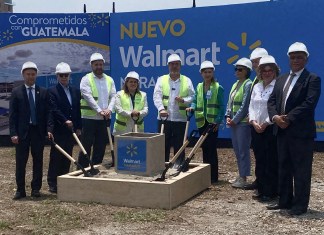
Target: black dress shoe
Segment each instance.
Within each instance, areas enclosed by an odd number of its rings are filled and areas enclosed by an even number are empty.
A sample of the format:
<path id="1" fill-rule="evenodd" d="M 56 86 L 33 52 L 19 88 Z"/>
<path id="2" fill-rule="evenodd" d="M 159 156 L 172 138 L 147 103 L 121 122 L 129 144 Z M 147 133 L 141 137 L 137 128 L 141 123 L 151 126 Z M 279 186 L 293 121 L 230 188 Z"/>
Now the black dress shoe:
<path id="1" fill-rule="evenodd" d="M 245 185 L 243 188 L 245 190 L 252 190 L 257 189 L 257 183 L 255 180 L 253 183 Z"/>
<path id="2" fill-rule="evenodd" d="M 274 204 L 266 206 L 267 210 L 273 210 L 286 209 L 290 209 L 290 207 L 286 206 L 282 206 L 278 204 Z"/>
<path id="3" fill-rule="evenodd" d="M 39 191 L 40 190 L 32 190 L 31 195 L 31 197 L 41 197 L 41 195 Z"/>
<path id="4" fill-rule="evenodd" d="M 294 216 L 296 215 L 297 216 L 307 213 L 307 209 L 292 209 L 288 211 L 288 214 Z"/>
<path id="5" fill-rule="evenodd" d="M 57 193 L 57 187 L 51 186 L 49 188 L 49 192 L 53 193 Z"/>
<path id="6" fill-rule="evenodd" d="M 21 192 L 17 191 L 14 196 L 13 199 L 14 200 L 18 200 L 22 198 L 25 198 L 26 196 L 26 192 Z"/>
<path id="7" fill-rule="evenodd" d="M 261 202 L 268 202 L 272 201 L 277 197 L 264 196 L 262 196 L 258 198 L 258 201 Z"/>

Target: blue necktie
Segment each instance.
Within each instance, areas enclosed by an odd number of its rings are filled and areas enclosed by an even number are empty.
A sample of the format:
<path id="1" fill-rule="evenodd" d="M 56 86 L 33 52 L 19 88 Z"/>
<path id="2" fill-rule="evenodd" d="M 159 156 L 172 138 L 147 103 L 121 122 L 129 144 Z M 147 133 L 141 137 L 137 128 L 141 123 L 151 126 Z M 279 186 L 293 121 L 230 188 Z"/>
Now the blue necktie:
<path id="1" fill-rule="evenodd" d="M 36 111 L 35 104 L 33 96 L 32 91 L 33 88 L 31 87 L 27 88 L 29 89 L 29 96 L 28 94 L 30 108 L 30 112 L 32 124 L 35 125 L 37 124 L 36 119 Z"/>

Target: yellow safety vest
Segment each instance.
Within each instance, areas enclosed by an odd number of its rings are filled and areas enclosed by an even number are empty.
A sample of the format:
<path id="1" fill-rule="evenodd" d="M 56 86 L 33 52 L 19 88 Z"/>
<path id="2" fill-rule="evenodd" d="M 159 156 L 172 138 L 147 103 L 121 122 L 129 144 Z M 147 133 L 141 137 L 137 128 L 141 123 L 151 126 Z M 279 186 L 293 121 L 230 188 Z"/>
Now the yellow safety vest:
<path id="1" fill-rule="evenodd" d="M 235 95 L 232 103 L 232 107 L 233 117 L 235 116 L 237 112 L 240 108 L 242 104 L 243 100 L 244 92 L 244 87 L 246 83 L 251 79 L 247 78 L 240 87 L 238 91 L 237 91 Z M 229 97 L 232 93 L 236 88 L 237 86 L 239 81 L 235 82 L 237 83 L 234 83 L 231 89 Z M 247 122 L 247 117 L 243 119 L 239 122 Z"/>
<path id="2" fill-rule="evenodd" d="M 217 98 L 219 86 L 219 82 L 213 82 L 210 87 L 210 89 L 212 93 L 211 99 L 207 99 L 206 108 L 206 116 L 205 118 L 204 111 L 204 88 L 203 83 L 199 83 L 197 87 L 197 98 L 196 103 L 195 116 L 196 124 L 198 128 L 202 127 L 205 123 L 205 119 L 210 123 L 214 123 L 215 119 L 219 112 L 219 106 Z"/>
<path id="3" fill-rule="evenodd" d="M 90 107 L 85 99 L 82 97 L 80 102 L 81 114 L 83 116 L 96 116 L 97 112 Z M 95 76 L 92 71 L 91 73 L 89 73 L 85 76 L 88 76 L 91 89 L 93 98 L 98 102 L 98 90 L 96 86 L 95 80 Z M 110 76 L 108 76 L 105 74 L 103 74 L 104 78 L 105 78 L 107 83 L 107 88 L 109 94 L 111 91 L 113 80 Z"/>
<path id="4" fill-rule="evenodd" d="M 114 125 L 115 130 L 119 131 L 123 131 L 127 129 L 126 128 L 127 122 L 132 118 L 130 117 L 126 117 L 121 115 L 117 113 L 116 115 L 116 119 Z M 123 90 L 120 95 L 122 109 L 129 111 L 133 111 L 130 103 L 130 95 L 125 93 Z M 136 93 L 135 95 L 134 104 L 134 110 L 140 111 L 143 110 L 145 103 L 144 97 L 145 96 L 140 93 Z M 143 118 L 138 121 L 137 125 L 139 130 L 144 131 L 144 123 Z"/>
<path id="5" fill-rule="evenodd" d="M 166 110 L 168 109 L 169 98 L 170 94 L 169 76 L 168 74 L 162 76 L 162 99 L 163 105 Z M 188 86 L 187 77 L 183 75 L 180 75 L 180 83 L 179 96 L 182 97 L 187 97 L 189 93 L 188 92 Z M 186 107 L 187 109 L 187 105 L 183 103 L 178 103 L 179 107 L 179 113 L 184 116 L 186 115 L 185 112 Z"/>

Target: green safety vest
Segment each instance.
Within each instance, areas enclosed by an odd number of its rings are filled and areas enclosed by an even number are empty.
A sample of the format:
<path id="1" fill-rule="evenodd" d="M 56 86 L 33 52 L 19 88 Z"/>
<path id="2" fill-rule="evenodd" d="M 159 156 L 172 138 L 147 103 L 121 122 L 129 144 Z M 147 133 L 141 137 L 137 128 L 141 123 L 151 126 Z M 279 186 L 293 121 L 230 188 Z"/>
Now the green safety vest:
<path id="1" fill-rule="evenodd" d="M 199 83 L 197 87 L 197 98 L 196 103 L 195 116 L 196 124 L 198 128 L 202 127 L 205 123 L 205 118 L 210 123 L 214 123 L 216 116 L 218 115 L 220 106 L 219 106 L 217 98 L 219 86 L 219 82 L 213 82 L 210 87 L 210 89 L 212 93 L 211 99 L 207 99 L 206 108 L 206 118 L 204 115 L 204 88 L 203 83 Z"/>
<path id="2" fill-rule="evenodd" d="M 96 116 L 97 112 L 90 107 L 87 102 L 82 96 L 81 98 L 80 105 L 81 111 L 81 115 L 84 116 Z M 87 75 L 89 79 L 90 87 L 91 87 L 92 95 L 95 101 L 98 102 L 98 92 L 95 81 L 95 76 L 92 71 L 91 73 L 88 73 Z M 107 83 L 107 88 L 109 94 L 111 91 L 113 80 L 110 76 L 108 76 L 105 74 L 103 74 L 104 78 L 105 78 Z"/>
<path id="3" fill-rule="evenodd" d="M 162 76 L 162 99 L 163 105 L 165 110 L 167 110 L 168 106 L 170 91 L 169 79 L 169 75 L 168 74 Z M 188 95 L 188 86 L 187 77 L 183 75 L 180 75 L 180 87 L 179 96 L 182 97 L 187 97 Z M 185 111 L 187 107 L 187 105 L 183 103 L 178 103 L 179 107 L 179 113 L 184 116 L 186 115 L 186 112 Z"/>
<path id="4" fill-rule="evenodd" d="M 250 80 L 249 78 L 245 80 L 239 89 L 236 93 L 233 100 L 232 104 L 232 108 L 233 116 L 234 117 L 240 108 L 242 104 L 243 100 L 244 92 L 244 88 L 245 84 Z M 236 88 L 237 86 L 239 81 L 235 82 L 232 87 L 230 93 L 230 97 L 232 93 Z M 243 119 L 239 122 L 247 122 L 247 117 Z"/>
<path id="5" fill-rule="evenodd" d="M 123 131 L 127 129 L 126 128 L 127 122 L 132 118 L 130 117 L 126 117 L 121 115 L 117 113 L 116 115 L 116 119 L 114 125 L 115 130 L 119 131 Z M 130 95 L 125 93 L 123 90 L 120 95 L 122 109 L 129 111 L 133 111 L 130 103 Z M 134 110 L 138 111 L 143 110 L 145 103 L 144 97 L 145 96 L 140 93 L 136 93 L 135 95 L 134 104 Z M 144 131 L 144 122 L 142 118 L 141 120 L 139 120 L 137 124 L 139 130 Z"/>

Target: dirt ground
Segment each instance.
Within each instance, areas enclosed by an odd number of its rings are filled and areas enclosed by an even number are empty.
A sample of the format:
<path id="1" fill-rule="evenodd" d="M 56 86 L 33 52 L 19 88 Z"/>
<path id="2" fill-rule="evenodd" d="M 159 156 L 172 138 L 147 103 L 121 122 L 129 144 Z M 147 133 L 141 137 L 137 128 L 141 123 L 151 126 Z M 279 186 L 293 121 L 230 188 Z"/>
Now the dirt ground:
<path id="1" fill-rule="evenodd" d="M 34 199 L 29 196 L 25 199 L 17 201 L 12 200 L 15 190 L 15 171 L 14 148 L 0 148 L 0 163 L 1 167 L 0 176 L 1 191 L 0 204 L 0 234 L 116 234 L 229 234 L 324 234 L 324 176 L 323 172 L 324 166 L 323 158 L 324 153 L 315 153 L 314 161 L 310 207 L 307 214 L 297 217 L 289 217 L 285 211 L 267 211 L 264 204 L 252 200 L 251 196 L 253 192 L 232 188 L 228 181 L 236 176 L 237 169 L 233 149 L 219 149 L 219 163 L 220 181 L 203 192 L 189 200 L 173 210 L 165 210 L 134 208 L 119 207 L 94 203 L 70 203 L 58 201 L 55 194 L 49 193 L 46 178 L 48 162 L 49 147 L 46 147 L 44 155 L 44 171 L 42 197 L 38 199 Z M 29 161 L 27 179 L 27 194 L 30 194 L 31 161 Z M 110 161 L 109 151 L 107 147 L 105 162 Z M 201 154 L 199 153 L 194 161 L 201 161 Z M 78 147 L 75 147 L 75 156 Z M 253 177 L 248 180 L 252 181 Z"/>

